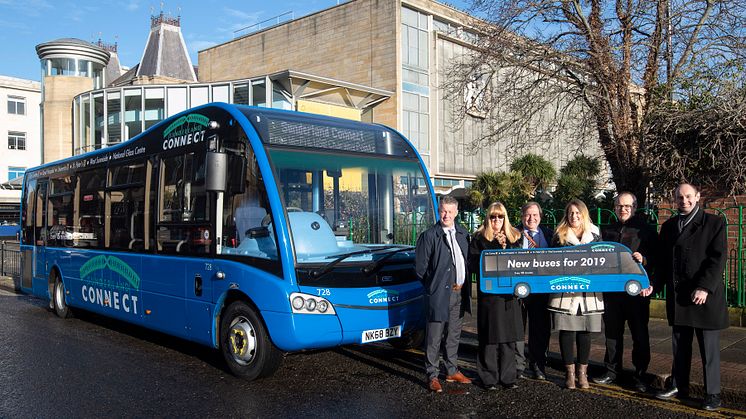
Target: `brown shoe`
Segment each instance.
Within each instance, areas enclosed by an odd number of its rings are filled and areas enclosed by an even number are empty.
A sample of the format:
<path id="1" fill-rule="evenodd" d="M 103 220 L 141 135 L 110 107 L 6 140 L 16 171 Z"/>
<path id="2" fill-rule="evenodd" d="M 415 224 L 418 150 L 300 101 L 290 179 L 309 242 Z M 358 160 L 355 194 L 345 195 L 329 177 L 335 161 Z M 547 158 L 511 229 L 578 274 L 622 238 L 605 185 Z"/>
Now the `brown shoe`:
<path id="1" fill-rule="evenodd" d="M 589 382 L 588 381 L 587 372 L 588 364 L 578 364 L 577 375 L 578 383 L 580 388 L 582 389 L 586 389 L 590 388 Z"/>
<path id="2" fill-rule="evenodd" d="M 575 372 L 575 366 L 574 364 L 573 364 L 566 365 L 565 387 L 569 389 L 575 389 L 576 387 L 575 383 L 576 379 Z"/>
<path id="3" fill-rule="evenodd" d="M 458 371 L 452 375 L 448 376 L 446 376 L 446 381 L 449 382 L 456 382 L 462 384 L 471 384 L 472 382 L 471 380 L 464 375 L 459 371 Z"/>
<path id="4" fill-rule="evenodd" d="M 440 383 L 438 379 L 434 378 L 429 381 L 429 389 L 434 392 L 439 393 L 443 391 Z"/>

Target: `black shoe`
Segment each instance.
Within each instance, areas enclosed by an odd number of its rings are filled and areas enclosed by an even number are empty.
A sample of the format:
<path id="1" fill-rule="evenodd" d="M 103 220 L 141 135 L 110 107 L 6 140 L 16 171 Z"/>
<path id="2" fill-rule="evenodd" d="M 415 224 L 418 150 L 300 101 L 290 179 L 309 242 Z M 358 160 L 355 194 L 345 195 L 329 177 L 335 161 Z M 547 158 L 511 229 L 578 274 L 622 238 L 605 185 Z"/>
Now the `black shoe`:
<path id="1" fill-rule="evenodd" d="M 599 377 L 596 377 L 592 378 L 592 381 L 597 384 L 602 384 L 606 385 L 614 383 L 616 377 L 611 374 L 607 371 L 605 374 Z"/>
<path id="2" fill-rule="evenodd" d="M 544 372 L 538 367 L 533 367 L 533 371 L 534 377 L 536 380 L 546 380 L 546 376 Z"/>
<path id="3" fill-rule="evenodd" d="M 490 385 L 485 385 L 485 390 L 490 391 L 494 391 L 498 390 L 498 387 L 496 385 L 492 384 Z"/>
<path id="4" fill-rule="evenodd" d="M 672 388 L 663 390 L 659 392 L 654 396 L 658 399 L 663 400 L 669 400 L 680 395 L 679 394 L 678 388 L 674 387 Z"/>
<path id="5" fill-rule="evenodd" d="M 702 409 L 709 411 L 713 411 L 718 410 L 721 406 L 721 400 L 718 394 L 707 394 L 702 405 Z"/>
<path id="6" fill-rule="evenodd" d="M 513 383 L 511 384 L 503 384 L 503 388 L 507 390 L 517 389 L 519 387 L 517 384 Z"/>
<path id="7" fill-rule="evenodd" d="M 641 393 L 646 393 L 648 389 L 647 386 L 639 375 L 634 375 L 632 379 L 633 381 L 633 386 L 635 390 Z"/>
<path id="8" fill-rule="evenodd" d="M 525 371 L 518 371 L 516 376 L 518 380 L 519 379 L 528 379 L 528 376 L 523 372 Z"/>

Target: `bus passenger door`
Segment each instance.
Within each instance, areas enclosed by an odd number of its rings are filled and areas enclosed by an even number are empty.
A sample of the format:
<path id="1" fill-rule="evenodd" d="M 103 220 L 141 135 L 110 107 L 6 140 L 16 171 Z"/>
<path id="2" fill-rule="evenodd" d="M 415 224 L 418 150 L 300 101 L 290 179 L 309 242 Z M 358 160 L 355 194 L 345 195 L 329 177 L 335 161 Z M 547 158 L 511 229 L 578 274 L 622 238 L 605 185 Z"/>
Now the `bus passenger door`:
<path id="1" fill-rule="evenodd" d="M 48 183 L 45 179 L 37 183 L 35 194 L 36 196 L 34 204 L 34 235 L 33 239 L 34 247 L 33 278 L 45 282 L 48 277 L 46 262 L 46 249 L 48 229 L 47 228 L 47 197 Z"/>

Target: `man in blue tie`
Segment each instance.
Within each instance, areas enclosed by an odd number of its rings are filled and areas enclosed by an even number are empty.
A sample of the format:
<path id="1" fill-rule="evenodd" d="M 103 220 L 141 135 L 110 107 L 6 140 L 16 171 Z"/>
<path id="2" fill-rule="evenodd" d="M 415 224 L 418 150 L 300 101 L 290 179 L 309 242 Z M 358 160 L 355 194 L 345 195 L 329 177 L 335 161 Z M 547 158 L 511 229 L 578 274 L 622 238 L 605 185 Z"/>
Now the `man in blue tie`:
<path id="1" fill-rule="evenodd" d="M 426 337 L 426 370 L 428 386 L 432 392 L 443 392 L 439 379 L 441 342 L 445 339 L 443 359 L 446 369 L 446 381 L 468 384 L 472 381 L 460 372 L 457 365 L 460 336 L 465 312 L 471 313 L 471 283 L 467 268 L 467 254 L 469 246 L 469 236 L 466 230 L 454 222 L 458 212 L 458 202 L 453 197 L 445 196 L 440 199 L 439 210 L 440 221 L 421 234 L 416 243 L 416 272 L 425 289 L 427 312 Z"/>
<path id="2" fill-rule="evenodd" d="M 549 294 L 530 294 L 523 302 L 523 308 L 524 328 L 528 320 L 528 331 L 529 337 L 528 346 L 530 369 L 534 377 L 539 380 L 545 380 L 546 353 L 548 349 L 551 332 L 551 318 L 547 306 Z M 540 205 L 536 202 L 530 201 L 521 208 L 522 222 L 518 227 L 522 235 L 522 248 L 544 248 L 549 247 L 554 233 L 550 228 L 540 225 L 543 213 Z M 524 340 L 516 342 L 516 362 L 518 377 L 525 378 L 523 371 L 526 366 L 526 358 L 524 350 Z"/>

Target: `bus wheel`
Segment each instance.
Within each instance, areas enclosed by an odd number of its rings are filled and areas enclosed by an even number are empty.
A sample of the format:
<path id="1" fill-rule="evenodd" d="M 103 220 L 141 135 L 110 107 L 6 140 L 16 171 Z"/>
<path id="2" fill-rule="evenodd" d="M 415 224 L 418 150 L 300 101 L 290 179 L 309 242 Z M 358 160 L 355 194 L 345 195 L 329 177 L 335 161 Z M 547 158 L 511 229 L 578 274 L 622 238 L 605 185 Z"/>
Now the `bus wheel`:
<path id="1" fill-rule="evenodd" d="M 530 293 L 530 286 L 526 283 L 521 282 L 516 285 L 514 289 L 514 295 L 519 298 L 526 298 Z"/>
<path id="2" fill-rule="evenodd" d="M 631 280 L 626 282 L 625 286 L 625 290 L 629 295 L 634 296 L 638 295 L 642 290 L 641 284 L 637 281 L 635 280 Z"/>
<path id="3" fill-rule="evenodd" d="M 72 313 L 70 308 L 67 306 L 65 298 L 65 288 L 64 284 L 60 278 L 55 275 L 54 280 L 54 285 L 52 298 L 53 306 L 55 312 L 57 316 L 64 319 L 65 318 L 71 317 Z"/>
<path id="4" fill-rule="evenodd" d="M 422 345 L 424 341 L 425 333 L 424 329 L 416 329 L 398 338 L 393 338 L 388 340 L 389 344 L 394 348 L 399 350 L 416 349 L 422 348 Z"/>
<path id="5" fill-rule="evenodd" d="M 221 318 L 220 345 L 222 354 L 231 372 L 238 377 L 249 381 L 271 375 L 280 366 L 282 359 L 282 353 L 273 345 L 259 316 L 245 302 L 237 301 L 229 305 Z"/>

